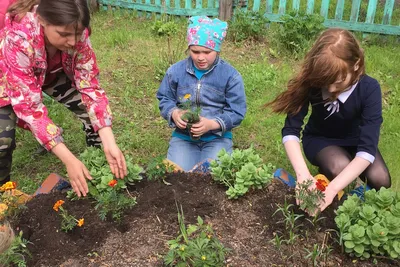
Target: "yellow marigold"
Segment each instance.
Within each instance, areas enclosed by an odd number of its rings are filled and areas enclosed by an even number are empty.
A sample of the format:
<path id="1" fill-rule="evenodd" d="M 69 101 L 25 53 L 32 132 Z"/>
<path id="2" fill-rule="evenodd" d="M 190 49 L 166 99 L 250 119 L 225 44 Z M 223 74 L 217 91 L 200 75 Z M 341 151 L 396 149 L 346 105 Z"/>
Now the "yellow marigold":
<path id="1" fill-rule="evenodd" d="M 54 204 L 53 209 L 58 212 L 59 208 L 65 203 L 63 200 L 59 200 Z"/>
<path id="2" fill-rule="evenodd" d="M 189 99 L 191 96 L 191 94 L 186 94 L 184 97 L 184 99 Z"/>
<path id="3" fill-rule="evenodd" d="M 16 183 L 14 182 L 6 182 L 5 184 L 0 187 L 0 191 L 4 191 L 11 190 L 16 188 Z"/>
<path id="4" fill-rule="evenodd" d="M 77 226 L 82 227 L 84 224 L 84 218 L 82 218 L 78 220 L 77 225 Z"/>
<path id="5" fill-rule="evenodd" d="M 184 251 L 185 249 L 184 245 L 183 247 L 182 245 L 180 248 L 181 251 Z"/>
<path id="6" fill-rule="evenodd" d="M 204 262 L 206 260 L 206 256 L 203 255 L 201 258 Z"/>
<path id="7" fill-rule="evenodd" d="M 57 134 L 58 129 L 56 125 L 54 124 L 49 124 L 46 129 L 47 131 L 47 133 L 51 134 L 49 135 L 53 135 Z"/>

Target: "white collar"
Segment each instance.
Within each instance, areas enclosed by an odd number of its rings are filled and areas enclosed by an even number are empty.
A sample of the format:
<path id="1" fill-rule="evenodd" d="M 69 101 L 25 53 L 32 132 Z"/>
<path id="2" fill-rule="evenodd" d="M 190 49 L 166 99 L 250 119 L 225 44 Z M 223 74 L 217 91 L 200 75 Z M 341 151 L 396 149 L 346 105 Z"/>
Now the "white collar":
<path id="1" fill-rule="evenodd" d="M 337 97 L 340 102 L 345 103 L 356 87 L 358 83 L 358 82 L 354 84 L 350 89 L 343 92 L 338 95 L 338 97 Z M 327 90 L 323 90 L 322 92 L 322 96 L 323 100 L 325 100 L 329 98 L 330 94 Z"/>

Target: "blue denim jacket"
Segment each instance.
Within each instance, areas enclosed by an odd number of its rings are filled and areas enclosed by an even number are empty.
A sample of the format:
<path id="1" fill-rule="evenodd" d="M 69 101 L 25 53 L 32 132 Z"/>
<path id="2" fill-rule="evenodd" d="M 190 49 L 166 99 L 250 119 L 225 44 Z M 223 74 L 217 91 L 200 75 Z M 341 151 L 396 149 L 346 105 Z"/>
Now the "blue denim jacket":
<path id="1" fill-rule="evenodd" d="M 247 107 L 244 86 L 242 78 L 238 71 L 229 64 L 218 57 L 212 67 L 204 74 L 200 80 L 195 76 L 192 59 L 189 57 L 171 66 L 168 70 L 161 84 L 157 93 L 161 115 L 167 120 L 170 127 L 176 127 L 171 117 L 173 111 L 179 108 L 180 103 L 184 101 L 184 97 L 187 93 L 191 95 L 192 107 L 198 106 L 201 107 L 201 116 L 210 119 L 214 119 L 221 125 L 221 129 L 212 133 L 221 135 L 235 127 L 239 126 L 245 115 Z"/>

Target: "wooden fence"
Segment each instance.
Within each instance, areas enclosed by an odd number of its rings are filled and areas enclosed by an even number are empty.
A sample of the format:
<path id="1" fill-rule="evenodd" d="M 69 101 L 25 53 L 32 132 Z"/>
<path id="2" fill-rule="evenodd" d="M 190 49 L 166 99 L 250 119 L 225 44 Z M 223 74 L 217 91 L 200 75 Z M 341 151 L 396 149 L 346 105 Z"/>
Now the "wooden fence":
<path id="1" fill-rule="evenodd" d="M 100 5 L 104 8 L 117 7 L 121 8 L 134 9 L 138 11 L 156 13 L 162 13 L 180 16 L 184 16 L 205 15 L 213 17 L 219 16 L 222 19 L 226 20 L 230 18 L 234 7 L 240 8 L 248 11 L 261 12 L 272 21 L 279 22 L 281 16 L 293 11 L 298 12 L 300 11 L 308 14 L 317 13 L 325 18 L 324 25 L 327 27 L 339 27 L 361 32 L 400 35 L 400 0 L 248 0 L 139 0 L 99 0 Z"/>

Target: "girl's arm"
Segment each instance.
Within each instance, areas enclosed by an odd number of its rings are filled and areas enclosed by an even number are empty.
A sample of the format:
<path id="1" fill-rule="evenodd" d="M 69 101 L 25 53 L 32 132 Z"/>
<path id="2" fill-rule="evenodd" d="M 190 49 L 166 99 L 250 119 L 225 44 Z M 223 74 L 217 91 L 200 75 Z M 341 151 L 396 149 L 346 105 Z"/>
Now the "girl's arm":
<path id="1" fill-rule="evenodd" d="M 287 140 L 284 144 L 285 149 L 288 157 L 294 170 L 296 174 L 297 183 L 303 183 L 304 181 L 313 177 L 310 173 L 301 151 L 300 143 L 296 140 Z"/>
<path id="2" fill-rule="evenodd" d="M 224 132 L 229 131 L 238 126 L 239 126 L 245 115 L 247 110 L 246 99 L 244 85 L 243 80 L 240 74 L 235 70 L 235 72 L 228 82 L 225 95 L 226 103 L 223 114 L 218 114 L 215 120 L 219 123 L 223 134 Z"/>
<path id="3" fill-rule="evenodd" d="M 97 64 L 95 54 L 91 46 L 88 34 L 88 30 L 85 30 L 82 34 L 80 41 L 75 45 L 74 59 L 73 61 L 75 65 L 72 68 L 74 72 L 72 73 L 75 87 L 81 94 L 83 103 L 84 103 L 91 122 L 91 124 L 96 132 L 103 127 L 107 127 L 112 125 L 112 117 L 108 99 L 106 93 L 100 86 L 98 78 L 99 74 L 99 70 Z"/>
<path id="4" fill-rule="evenodd" d="M 177 126 L 180 128 L 186 128 L 186 123 L 179 118 L 183 114 L 183 110 L 180 110 L 177 105 L 178 102 L 176 88 L 177 85 L 171 81 L 172 79 L 170 72 L 173 72 L 174 64 L 167 71 L 163 79 L 157 92 L 156 96 L 159 101 L 159 109 L 162 117 L 167 120 L 169 127 L 173 128 Z"/>

